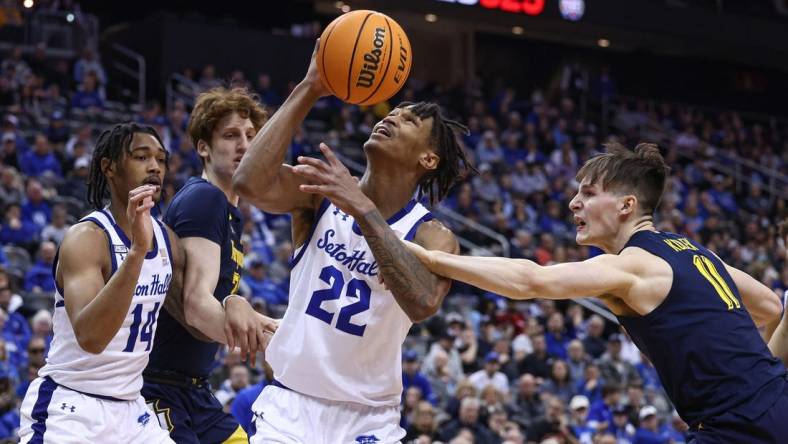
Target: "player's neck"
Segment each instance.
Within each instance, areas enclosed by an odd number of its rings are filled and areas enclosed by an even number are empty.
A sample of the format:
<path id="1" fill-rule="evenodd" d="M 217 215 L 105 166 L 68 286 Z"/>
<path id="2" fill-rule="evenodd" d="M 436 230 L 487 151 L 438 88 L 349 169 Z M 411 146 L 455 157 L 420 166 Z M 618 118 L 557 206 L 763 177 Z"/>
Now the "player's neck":
<path id="1" fill-rule="evenodd" d="M 619 229 L 617 235 L 603 244 L 599 246 L 605 253 L 612 254 L 618 254 L 625 246 L 630 239 L 636 232 L 648 230 L 652 231 L 656 231 L 653 222 L 653 217 L 649 215 L 647 216 L 642 216 L 626 224 Z"/>
<path id="2" fill-rule="evenodd" d="M 126 209 L 128 204 L 127 200 L 118 198 L 113 195 L 108 209 L 116 225 L 121 228 L 126 235 L 130 234 L 131 226 L 126 214 Z"/>
<path id="3" fill-rule="evenodd" d="M 360 181 L 360 186 L 365 195 L 371 199 L 378 209 L 383 217 L 387 219 L 406 205 L 413 197 L 416 187 L 417 179 L 414 175 L 395 170 L 373 169 L 372 162 L 368 162 L 368 167 Z"/>
<path id="4" fill-rule="evenodd" d="M 232 185 L 232 177 L 226 179 L 217 174 L 212 169 L 205 167 L 201 177 L 221 190 L 225 195 L 230 204 L 237 207 L 239 200 L 239 196 L 233 192 Z"/>

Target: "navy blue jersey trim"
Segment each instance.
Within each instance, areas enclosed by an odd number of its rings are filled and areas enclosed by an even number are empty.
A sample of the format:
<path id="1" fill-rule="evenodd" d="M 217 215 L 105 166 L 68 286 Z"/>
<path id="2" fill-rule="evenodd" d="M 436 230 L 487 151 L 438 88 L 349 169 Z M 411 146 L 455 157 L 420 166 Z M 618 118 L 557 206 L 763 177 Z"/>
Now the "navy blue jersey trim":
<path id="1" fill-rule="evenodd" d="M 320 206 L 316 215 L 314 222 L 306 239 L 297 255 L 296 255 L 290 259 L 290 268 L 294 267 L 300 260 L 304 254 L 310 242 L 319 223 L 321 218 L 328 208 L 330 204 L 328 199 L 324 198 L 321 202 Z"/>
<path id="2" fill-rule="evenodd" d="M 410 241 L 414 238 L 419 226 L 423 223 L 434 219 L 434 217 L 431 213 L 427 213 L 418 220 L 415 223 L 406 235 L 405 234 L 404 240 Z"/>
<path id="3" fill-rule="evenodd" d="M 411 212 L 417 203 L 416 199 L 411 199 L 405 206 L 399 210 L 385 222 L 389 225 L 393 225 Z M 354 221 L 352 226 L 353 232 L 362 237 L 363 234 L 358 224 Z"/>
<path id="4" fill-rule="evenodd" d="M 123 230 L 116 224 L 114 219 L 108 212 L 101 208 L 100 212 L 106 216 L 118 234 L 118 235 L 127 248 L 131 249 L 131 242 Z M 145 259 L 151 259 L 155 258 L 158 251 L 158 246 L 157 241 L 155 235 L 153 238 L 153 246 L 151 250 L 146 253 Z M 157 220 L 153 218 L 151 219 Z"/>
<path id="5" fill-rule="evenodd" d="M 54 260 L 52 266 L 52 276 L 56 289 L 62 297 L 64 293 L 64 289 L 59 285 L 57 281 L 56 274 L 57 266 L 59 258 L 59 251 L 60 247 L 58 246 Z"/>
<path id="6" fill-rule="evenodd" d="M 46 376 L 39 387 L 38 396 L 32 411 L 31 416 L 35 422 L 32 424 L 33 436 L 29 442 L 31 444 L 43 444 L 44 433 L 46 432 L 46 421 L 48 417 L 48 408 L 51 402 L 52 397 L 57 385 L 51 378 Z"/>
<path id="7" fill-rule="evenodd" d="M 87 217 L 81 220 L 84 221 L 89 221 L 95 224 L 102 229 L 105 233 L 107 237 L 108 244 L 108 248 L 111 260 L 112 271 L 110 275 L 111 277 L 116 271 L 118 267 L 116 258 L 116 254 L 113 247 L 112 238 L 109 232 L 101 223 L 98 219 L 91 217 Z M 61 293 L 61 296 L 65 297 L 65 293 Z"/>

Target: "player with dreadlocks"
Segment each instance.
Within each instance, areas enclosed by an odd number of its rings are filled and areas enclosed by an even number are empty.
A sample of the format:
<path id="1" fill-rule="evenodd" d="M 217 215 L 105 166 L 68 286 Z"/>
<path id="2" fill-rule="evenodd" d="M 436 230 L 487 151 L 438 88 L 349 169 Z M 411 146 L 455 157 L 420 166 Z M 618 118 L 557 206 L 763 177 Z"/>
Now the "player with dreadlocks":
<path id="1" fill-rule="evenodd" d="M 39 372 L 39 377 L 31 383 L 21 407 L 20 442 L 97 442 L 152 443 L 173 442 L 152 416 L 141 395 L 142 377 L 154 337 L 157 319 L 168 291 L 179 296 L 184 262 L 176 237 L 150 215 L 150 210 L 161 197 L 161 185 L 167 168 L 167 153 L 153 128 L 126 122 L 104 132 L 98 140 L 91 165 L 88 198 L 96 209 L 67 231 L 53 266 L 56 285 L 53 325 L 54 335 L 46 364 Z M 169 297 L 173 302 L 177 305 L 177 297 Z M 104 207 L 107 197 L 110 205 Z"/>
<path id="2" fill-rule="evenodd" d="M 319 146 L 326 160 L 300 157 L 297 166 L 282 164 L 292 136 L 316 101 L 327 93 L 315 65 L 314 55 L 305 78 L 256 136 L 233 178 L 234 187 L 242 197 L 266 211 L 292 214 L 293 244 L 298 246 L 292 260 L 290 299 L 286 313 L 267 350 L 266 358 L 274 370 L 275 381 L 264 389 L 253 406 L 256 430 L 250 442 L 298 442 L 321 443 L 350 442 L 397 442 L 406 434 L 400 426 L 399 405 L 402 391 L 401 346 L 412 324 L 426 319 L 438 310 L 451 283 L 432 274 L 400 242 L 404 238 L 441 251 L 458 252 L 458 241 L 414 196 L 428 196 L 433 203 L 443 198 L 457 178 L 468 171 L 468 162 L 454 134 L 465 127 L 443 117 L 439 107 L 433 103 L 402 104 L 376 125 L 364 146 L 368 168 L 358 182 L 324 143 Z"/>

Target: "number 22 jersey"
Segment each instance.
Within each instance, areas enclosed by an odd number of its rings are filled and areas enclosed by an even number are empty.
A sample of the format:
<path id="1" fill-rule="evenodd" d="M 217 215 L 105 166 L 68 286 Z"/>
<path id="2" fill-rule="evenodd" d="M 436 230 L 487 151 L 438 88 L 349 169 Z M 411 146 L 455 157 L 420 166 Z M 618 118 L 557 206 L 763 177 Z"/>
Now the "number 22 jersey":
<path id="1" fill-rule="evenodd" d="M 391 293 L 379 282 L 379 269 L 373 254 L 354 219 L 324 199 L 317 213 L 315 222 L 306 242 L 293 253 L 288 309 L 266 352 L 266 359 L 273 368 L 275 378 L 286 387 L 303 394 L 333 401 L 353 402 L 375 407 L 399 405 L 402 389 L 401 346 L 412 324 Z M 412 240 L 420 223 L 434 218 L 424 206 L 414 200 L 386 221 L 400 238 Z"/>

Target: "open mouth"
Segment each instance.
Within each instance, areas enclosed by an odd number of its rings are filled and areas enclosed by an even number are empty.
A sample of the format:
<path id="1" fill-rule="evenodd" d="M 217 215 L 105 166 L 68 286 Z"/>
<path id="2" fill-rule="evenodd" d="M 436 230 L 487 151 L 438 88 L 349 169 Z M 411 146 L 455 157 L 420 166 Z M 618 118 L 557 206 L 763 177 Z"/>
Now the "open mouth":
<path id="1" fill-rule="evenodd" d="M 582 219 L 576 216 L 574 219 L 574 221 L 577 227 L 577 231 L 580 231 L 586 228 L 586 222 Z"/>
<path id="2" fill-rule="evenodd" d="M 389 129 L 383 124 L 380 124 L 373 129 L 373 134 L 378 134 L 387 137 L 391 137 L 391 133 Z"/>

